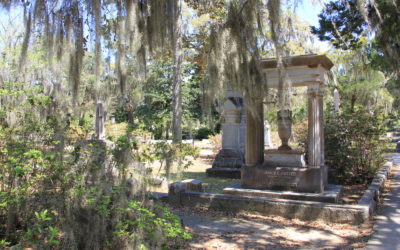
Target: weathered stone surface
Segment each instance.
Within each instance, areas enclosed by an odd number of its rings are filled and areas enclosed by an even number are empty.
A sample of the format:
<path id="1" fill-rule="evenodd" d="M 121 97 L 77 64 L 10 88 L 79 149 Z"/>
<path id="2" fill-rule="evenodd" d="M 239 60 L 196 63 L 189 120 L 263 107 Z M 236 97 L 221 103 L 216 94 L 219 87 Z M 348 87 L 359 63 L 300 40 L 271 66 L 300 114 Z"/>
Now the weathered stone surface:
<path id="1" fill-rule="evenodd" d="M 203 190 L 202 186 L 202 182 L 201 180 L 191 179 L 186 179 L 188 180 L 183 180 L 182 183 L 184 183 L 186 186 L 186 190 L 191 191 L 202 192 Z"/>
<path id="2" fill-rule="evenodd" d="M 182 194 L 181 204 L 186 207 L 204 207 L 237 213 L 238 212 L 251 212 L 269 216 L 280 216 L 291 219 L 297 219 L 309 221 L 318 220 L 329 222 L 338 223 L 361 224 L 369 218 L 367 211 L 361 206 L 353 205 L 343 205 L 320 202 L 306 201 L 300 201 L 280 199 L 260 197 L 249 197 L 236 195 L 203 193 L 195 192 L 186 192 Z"/>
<path id="3" fill-rule="evenodd" d="M 278 190 L 286 190 L 299 192 L 318 193 L 323 192 L 324 188 L 323 181 L 321 177 L 321 168 L 301 168 L 279 167 L 267 167 L 262 165 L 258 165 L 253 167 L 245 167 L 241 168 L 241 186 L 244 188 Z"/>
<path id="4" fill-rule="evenodd" d="M 265 156 L 264 165 L 268 167 L 299 167 L 303 168 L 307 166 L 306 165 L 304 157 L 305 153 L 299 150 L 283 150 L 271 149 L 269 150 L 265 150 Z"/>
<path id="5" fill-rule="evenodd" d="M 150 196 L 151 200 L 152 199 L 158 200 L 164 202 L 168 202 L 168 195 L 167 193 L 153 192 Z"/>
<path id="6" fill-rule="evenodd" d="M 181 182 L 174 182 L 169 185 L 168 194 L 168 202 L 173 206 L 180 206 L 182 205 L 181 201 L 183 193 L 187 192 L 186 191 L 186 184 Z"/>
<path id="7" fill-rule="evenodd" d="M 226 194 L 215 194 L 195 192 L 188 192 L 183 188 L 181 184 L 171 185 L 174 189 L 170 190 L 168 199 L 171 205 L 176 206 L 199 207 L 203 207 L 232 212 L 255 212 L 263 215 L 280 216 L 291 219 L 296 218 L 296 219 L 312 221 L 313 220 L 320 220 L 335 223 L 339 223 L 360 224 L 370 219 L 376 207 L 377 191 L 382 189 L 384 182 L 378 187 L 371 185 L 360 200 L 358 205 L 345 205 L 322 202 L 293 200 L 262 197 L 255 197 Z M 383 175 L 387 177 L 393 163 L 386 163 L 379 171 L 376 178 L 381 179 Z M 174 195 L 175 200 L 169 196 Z"/>
<path id="8" fill-rule="evenodd" d="M 217 155 L 212 165 L 213 168 L 239 168 L 243 166 L 244 162 L 245 140 L 246 119 L 244 102 L 241 93 L 233 91 L 227 91 L 226 95 L 226 99 L 222 107 L 221 127 L 222 133 L 222 148 Z"/>
<path id="9" fill-rule="evenodd" d="M 312 201 L 324 202 L 333 203 L 338 203 L 340 198 L 342 194 L 342 186 L 338 185 L 327 185 L 323 193 L 311 193 L 295 192 L 285 191 L 265 190 L 249 189 L 241 188 L 241 184 L 236 184 L 222 190 L 224 194 L 229 194 L 245 196 L 262 197 L 274 198 L 295 200 Z"/>
<path id="10" fill-rule="evenodd" d="M 206 171 L 206 175 L 209 177 L 228 178 L 231 179 L 240 179 L 241 177 L 241 172 L 239 168 L 209 168 Z"/>
<path id="11" fill-rule="evenodd" d="M 230 149 L 221 149 L 219 153 L 217 155 L 212 165 L 213 168 L 239 168 L 243 166 L 244 164 L 244 155 L 240 150 Z"/>
<path id="12" fill-rule="evenodd" d="M 387 179 L 393 164 L 392 162 L 386 162 L 380 169 L 365 192 L 361 198 L 358 203 L 358 205 L 364 208 L 368 213 L 371 217 L 373 215 L 375 211 L 380 198 L 381 193 L 384 187 L 384 185 Z"/>

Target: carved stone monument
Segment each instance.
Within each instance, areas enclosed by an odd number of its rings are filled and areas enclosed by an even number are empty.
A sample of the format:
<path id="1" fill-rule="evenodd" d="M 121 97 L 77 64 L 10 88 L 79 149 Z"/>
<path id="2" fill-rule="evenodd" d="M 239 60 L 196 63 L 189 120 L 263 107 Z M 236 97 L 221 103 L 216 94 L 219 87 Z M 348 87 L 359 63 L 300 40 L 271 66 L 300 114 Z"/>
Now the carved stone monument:
<path id="1" fill-rule="evenodd" d="M 207 169 L 206 172 L 208 176 L 234 178 L 240 178 L 240 169 L 244 164 L 245 139 L 246 127 L 246 117 L 244 112 L 245 108 L 241 94 L 239 92 L 227 91 L 227 97 L 223 105 L 221 114 L 222 114 L 221 122 L 222 138 L 222 148 L 217 155 L 213 163 L 212 168 Z"/>
<path id="2" fill-rule="evenodd" d="M 241 189 L 282 190 L 310 193 L 323 193 L 327 184 L 327 167 L 324 163 L 323 95 L 329 71 L 333 64 L 325 55 L 307 55 L 283 58 L 284 74 L 290 78 L 293 87 L 307 86 L 308 90 L 308 146 L 307 150 L 308 161 L 306 165 L 303 151 L 294 150 L 287 144 L 291 134 L 291 110 L 282 110 L 278 112 L 278 129 L 282 144 L 278 149 L 264 150 L 263 122 L 262 118 L 263 110 L 263 104 L 255 107 L 257 116 L 253 116 L 253 112 L 247 112 L 246 149 L 246 164 L 241 169 Z M 266 75 L 269 88 L 278 88 L 279 76 L 276 59 L 266 59 L 261 62 Z M 337 196 L 340 192 L 340 188 L 333 188 L 338 191 Z M 258 97 L 253 98 L 259 98 L 261 103 L 262 99 Z"/>

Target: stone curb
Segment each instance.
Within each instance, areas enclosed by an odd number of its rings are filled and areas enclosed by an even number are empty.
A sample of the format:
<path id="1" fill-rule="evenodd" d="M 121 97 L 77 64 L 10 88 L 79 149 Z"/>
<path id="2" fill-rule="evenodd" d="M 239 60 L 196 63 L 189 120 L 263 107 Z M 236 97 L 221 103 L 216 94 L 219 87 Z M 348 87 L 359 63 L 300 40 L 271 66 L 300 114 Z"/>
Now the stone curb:
<path id="1" fill-rule="evenodd" d="M 186 187 L 180 182 L 170 184 L 168 199 L 170 205 L 174 206 L 197 207 L 203 207 L 232 212 L 255 212 L 263 215 L 276 216 L 280 216 L 291 219 L 297 219 L 309 221 L 314 220 L 321 220 L 327 222 L 338 223 L 361 224 L 370 219 L 376 209 L 377 204 L 385 182 L 394 163 L 386 162 L 379 170 L 375 177 L 357 205 L 347 205 L 310 201 L 303 201 L 273 198 L 244 196 L 225 194 L 216 194 L 187 191 Z"/>
<path id="2" fill-rule="evenodd" d="M 393 166 L 393 163 L 389 161 L 384 164 L 379 170 L 366 191 L 359 201 L 357 206 L 361 206 L 367 212 L 369 217 L 373 215 L 376 210 L 384 185 L 386 181 Z"/>

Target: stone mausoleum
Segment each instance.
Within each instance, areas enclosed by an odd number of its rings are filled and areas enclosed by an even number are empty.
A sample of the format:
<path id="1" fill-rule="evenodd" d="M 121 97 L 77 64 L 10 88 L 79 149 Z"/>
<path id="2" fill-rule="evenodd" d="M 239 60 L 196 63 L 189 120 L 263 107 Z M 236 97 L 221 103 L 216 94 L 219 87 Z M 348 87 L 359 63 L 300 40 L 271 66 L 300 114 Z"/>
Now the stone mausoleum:
<path id="1" fill-rule="evenodd" d="M 293 87 L 307 87 L 308 103 L 308 136 L 307 163 L 305 159 L 305 152 L 290 148 L 288 142 L 291 135 L 292 116 L 290 110 L 280 110 L 277 115 L 278 121 L 278 131 L 282 144 L 276 149 L 264 149 L 264 139 L 263 96 L 254 96 L 256 103 L 255 111 L 251 112 L 245 108 L 243 97 L 238 92 L 228 91 L 222 113 L 222 148 L 216 158 L 212 167 L 206 171 L 208 176 L 240 177 L 241 181 L 239 185 L 225 189 L 224 193 L 248 195 L 249 190 L 278 190 L 320 194 L 330 192 L 336 197 L 340 192 L 340 186 L 328 185 L 327 180 L 328 169 L 324 162 L 324 147 L 323 102 L 324 90 L 328 80 L 329 72 L 334 64 L 324 55 L 313 55 L 296 56 L 283 59 L 284 70 L 280 74 L 288 78 Z M 266 76 L 268 88 L 278 88 L 279 76 L 276 59 L 266 59 L 262 61 L 262 66 Z M 262 93 L 260 84 L 260 93 Z"/>

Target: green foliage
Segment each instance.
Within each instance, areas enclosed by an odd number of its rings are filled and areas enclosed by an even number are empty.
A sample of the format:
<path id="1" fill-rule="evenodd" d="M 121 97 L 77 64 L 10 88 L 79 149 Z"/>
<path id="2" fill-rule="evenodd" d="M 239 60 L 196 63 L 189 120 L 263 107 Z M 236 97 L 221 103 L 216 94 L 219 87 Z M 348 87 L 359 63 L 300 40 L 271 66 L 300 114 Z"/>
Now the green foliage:
<path id="1" fill-rule="evenodd" d="M 382 142 L 379 141 L 379 137 L 383 134 L 385 129 L 383 125 L 383 114 L 377 113 L 372 115 L 364 110 L 360 109 L 355 112 L 345 111 L 338 115 L 332 113 L 327 117 L 325 127 L 325 159 L 328 166 L 335 171 L 335 177 L 331 179 L 338 184 L 347 184 L 366 183 L 371 180 L 383 161 L 382 154 Z"/>
<path id="2" fill-rule="evenodd" d="M 50 225 L 50 223 L 53 219 L 48 215 L 48 210 L 44 210 L 39 212 L 35 212 L 35 220 L 34 224 L 29 227 L 26 232 L 22 239 L 23 242 L 27 242 L 27 245 L 34 244 L 35 248 L 41 248 L 54 247 L 59 245 L 60 241 L 58 240 L 60 236 L 60 232 L 58 231 L 56 227 Z"/>
<path id="3" fill-rule="evenodd" d="M 400 131 L 400 115 L 395 113 L 390 113 L 385 121 L 386 121 L 386 126 L 388 130 L 389 131 Z"/>
<path id="4" fill-rule="evenodd" d="M 190 144 L 184 143 L 175 143 L 159 142 L 152 145 L 146 146 L 143 151 L 139 156 L 139 159 L 142 161 L 146 160 L 149 161 L 153 161 L 157 160 L 161 162 L 158 172 L 159 173 L 163 167 L 167 178 L 169 178 L 172 171 L 173 165 L 176 164 L 177 166 L 176 173 L 177 171 L 178 176 L 182 174 L 183 170 L 187 169 L 192 163 L 192 157 L 198 157 L 199 153 L 198 149 Z"/>
<path id="5" fill-rule="evenodd" d="M 319 16 L 319 28 L 312 26 L 311 28 L 311 32 L 319 37 L 320 41 L 330 41 L 336 48 L 347 49 L 355 49 L 361 47 L 359 39 L 363 34 L 366 28 L 367 24 L 364 20 L 363 17 L 357 8 L 357 1 L 353 0 L 345 1 L 340 0 L 329 2 Z"/>
<path id="6" fill-rule="evenodd" d="M 191 235 L 185 231 L 181 224 L 178 216 L 172 214 L 168 208 L 158 205 L 151 207 L 146 206 L 145 204 L 137 201 L 130 201 L 126 209 L 119 209 L 125 214 L 124 218 L 118 221 L 114 234 L 123 239 L 128 238 L 134 241 L 136 245 L 140 245 L 151 248 L 149 249 L 161 248 L 165 249 L 174 248 L 182 245 L 184 241 L 190 239 Z M 146 242 L 144 245 L 139 240 L 144 238 Z M 159 242 L 166 242 L 163 244 L 159 245 Z M 139 237 L 140 234 L 143 237 Z"/>
<path id="7" fill-rule="evenodd" d="M 202 127 L 198 129 L 195 133 L 195 139 L 199 139 L 199 140 L 203 139 L 207 139 L 211 136 L 214 135 L 214 132 L 208 128 L 206 127 Z"/>
<path id="8" fill-rule="evenodd" d="M 165 57 L 155 61 L 151 64 L 147 78 L 143 88 L 143 102 L 136 108 L 134 112 L 137 119 L 139 128 L 150 132 L 154 135 L 155 139 L 169 139 L 172 121 L 172 99 L 171 95 L 172 89 L 172 63 L 169 57 Z M 194 121 L 200 119 L 201 115 L 201 94 L 200 85 L 201 77 L 199 73 L 200 69 L 198 65 L 194 63 L 187 63 L 183 65 L 182 86 L 182 106 L 184 122 Z M 113 116 L 117 115 L 122 116 L 116 112 Z"/>
<path id="9" fill-rule="evenodd" d="M 321 41 L 330 41 L 336 48 L 353 50 L 353 52 L 358 53 L 358 49 L 365 47 L 363 52 L 366 57 L 362 62 L 374 69 L 384 72 L 389 80 L 387 84 L 390 90 L 395 93 L 396 101 L 397 108 L 400 102 L 398 96 L 400 73 L 399 69 L 400 63 L 399 57 L 400 53 L 400 21 L 397 7 L 400 3 L 398 0 L 394 1 L 381 0 L 373 1 L 341 0 L 338 0 L 329 2 L 319 16 L 319 28 L 315 27 L 311 27 L 312 33 L 316 34 Z M 371 37 L 368 33 L 373 34 Z M 372 39 L 367 38 L 372 37 Z"/>
<path id="10" fill-rule="evenodd" d="M 9 84 L 7 94 L 3 90 L 3 96 L 24 95 L 29 91 L 32 95 L 39 94 L 34 98 L 23 98 L 18 107 L 9 105 L 7 110 L 18 110 L 18 115 L 14 124 L 9 124 L 6 119 L 0 119 L 0 191 L 0 232 L 2 236 L 0 247 L 14 247 L 18 248 L 29 247 L 36 249 L 105 249 L 111 247 L 122 248 L 124 243 L 112 233 L 117 230 L 117 221 L 126 215 L 119 210 L 128 208 L 127 199 L 147 200 L 145 185 L 133 190 L 127 183 L 126 169 L 128 165 L 125 161 L 116 161 L 115 153 L 120 152 L 122 156 L 128 155 L 130 162 L 137 156 L 129 156 L 138 150 L 138 141 L 128 136 L 121 136 L 116 140 L 114 148 L 109 148 L 105 142 L 94 140 L 80 140 L 86 138 L 81 131 L 88 129 L 88 122 L 78 122 L 89 119 L 70 115 L 64 116 L 62 110 L 49 98 L 42 96 L 42 88 L 29 89 L 19 94 L 16 89 L 19 85 Z M 166 245 L 169 238 L 179 238 L 179 234 L 186 235 L 175 227 L 178 227 L 167 212 L 164 222 L 161 212 L 156 219 L 162 224 L 159 230 L 166 238 L 154 240 L 155 244 Z M 173 159 L 183 159 L 187 153 L 184 146 L 176 146 L 171 154 Z M 148 240 L 137 234 L 144 247 Z M 141 178 L 139 183 L 146 183 Z M 51 109 L 50 114 L 44 112 Z"/>

